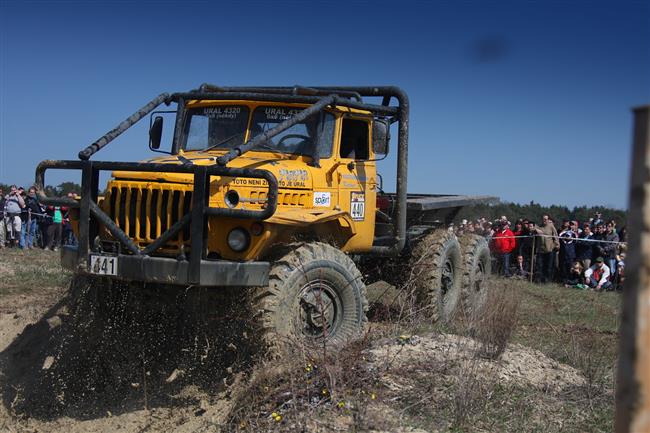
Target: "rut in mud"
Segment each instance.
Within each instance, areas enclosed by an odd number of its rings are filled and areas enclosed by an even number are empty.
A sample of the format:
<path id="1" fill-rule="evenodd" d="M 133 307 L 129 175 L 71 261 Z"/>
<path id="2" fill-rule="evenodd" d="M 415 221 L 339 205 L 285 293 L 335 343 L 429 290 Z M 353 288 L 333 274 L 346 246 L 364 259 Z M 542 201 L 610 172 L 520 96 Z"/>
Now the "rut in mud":
<path id="1" fill-rule="evenodd" d="M 244 304 L 239 297 L 199 288 L 180 289 L 171 287 L 118 284 L 105 280 L 78 278 L 73 280 L 68 293 L 37 322 L 26 327 L 0 355 L 3 404 L 17 416 L 49 420 L 63 416 L 84 419 L 141 409 L 191 404 L 192 397 L 181 391 L 185 385 L 191 384 L 212 395 L 224 390 L 234 371 L 249 364 L 254 354 L 252 348 L 259 346 L 249 337 L 253 335 L 246 322 L 249 313 L 237 307 Z"/>

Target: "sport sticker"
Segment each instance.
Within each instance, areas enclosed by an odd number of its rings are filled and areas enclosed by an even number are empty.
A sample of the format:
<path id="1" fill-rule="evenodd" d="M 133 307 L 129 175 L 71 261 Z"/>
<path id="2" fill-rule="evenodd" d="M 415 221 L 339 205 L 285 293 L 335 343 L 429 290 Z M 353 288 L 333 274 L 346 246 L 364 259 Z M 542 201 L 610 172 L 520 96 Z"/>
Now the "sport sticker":
<path id="1" fill-rule="evenodd" d="M 363 221 L 365 217 L 365 196 L 364 192 L 351 192 L 351 216 L 354 221 Z"/>
<path id="2" fill-rule="evenodd" d="M 316 207 L 330 207 L 331 203 L 331 196 L 330 192 L 314 192 L 313 197 L 313 206 Z"/>

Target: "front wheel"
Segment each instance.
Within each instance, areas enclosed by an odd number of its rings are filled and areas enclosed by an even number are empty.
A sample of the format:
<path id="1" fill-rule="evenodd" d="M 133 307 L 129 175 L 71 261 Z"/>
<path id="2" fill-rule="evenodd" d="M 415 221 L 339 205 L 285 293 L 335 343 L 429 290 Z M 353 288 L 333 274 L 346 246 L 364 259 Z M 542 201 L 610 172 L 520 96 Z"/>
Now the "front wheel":
<path id="1" fill-rule="evenodd" d="M 311 346 L 327 344 L 337 346 L 360 334 L 367 320 L 365 314 L 368 307 L 366 296 L 366 289 L 360 273 L 352 260 L 341 251 L 329 245 L 321 243 L 308 243 L 297 245 L 272 264 L 269 279 L 269 286 L 254 290 L 253 309 L 261 328 L 261 338 L 268 347 L 275 347 L 289 340 L 299 340 Z"/>

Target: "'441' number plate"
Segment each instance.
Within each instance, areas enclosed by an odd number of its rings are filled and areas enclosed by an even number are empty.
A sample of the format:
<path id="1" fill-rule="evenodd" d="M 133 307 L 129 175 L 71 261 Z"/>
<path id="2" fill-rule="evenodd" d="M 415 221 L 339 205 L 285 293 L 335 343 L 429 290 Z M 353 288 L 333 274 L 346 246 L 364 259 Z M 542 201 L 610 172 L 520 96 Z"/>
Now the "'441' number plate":
<path id="1" fill-rule="evenodd" d="M 117 271 L 118 261 L 117 257 L 112 256 L 94 255 L 90 255 L 90 272 L 94 274 L 105 275 L 117 275 Z"/>

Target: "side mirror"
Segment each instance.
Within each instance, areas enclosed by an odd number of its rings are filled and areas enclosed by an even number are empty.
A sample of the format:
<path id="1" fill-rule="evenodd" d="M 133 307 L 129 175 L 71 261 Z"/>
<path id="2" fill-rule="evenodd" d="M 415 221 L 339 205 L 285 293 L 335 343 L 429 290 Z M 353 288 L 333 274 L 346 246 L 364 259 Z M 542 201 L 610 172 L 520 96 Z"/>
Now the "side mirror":
<path id="1" fill-rule="evenodd" d="M 373 148 L 376 158 L 378 154 L 379 155 L 384 156 L 389 153 L 390 131 L 390 125 L 388 121 L 383 119 L 374 119 L 373 124 L 372 140 Z"/>
<path id="2" fill-rule="evenodd" d="M 159 149 L 161 142 L 162 133 L 163 127 L 163 116 L 156 116 L 152 125 L 149 132 L 150 140 L 149 145 L 150 149 L 155 150 Z"/>

